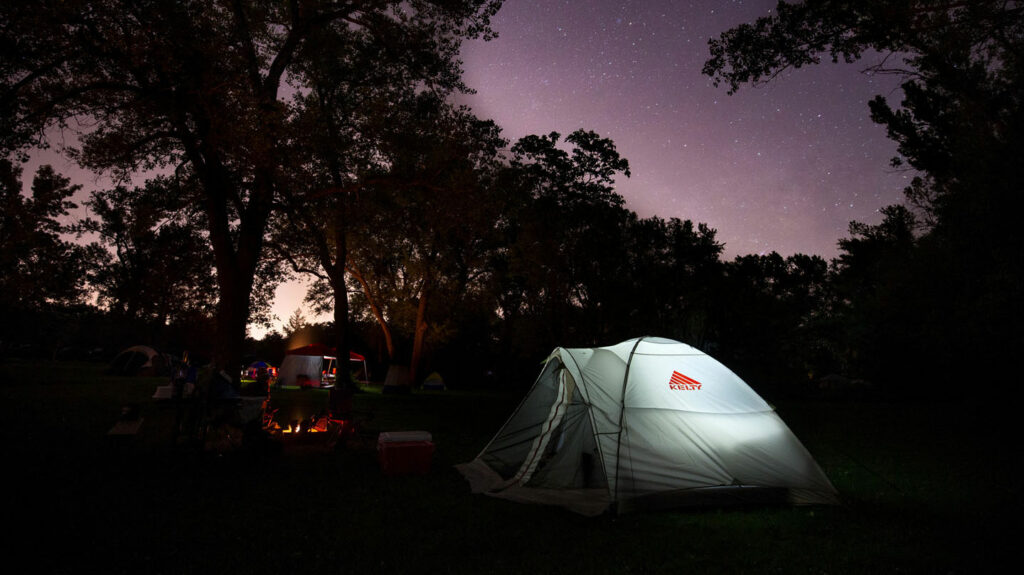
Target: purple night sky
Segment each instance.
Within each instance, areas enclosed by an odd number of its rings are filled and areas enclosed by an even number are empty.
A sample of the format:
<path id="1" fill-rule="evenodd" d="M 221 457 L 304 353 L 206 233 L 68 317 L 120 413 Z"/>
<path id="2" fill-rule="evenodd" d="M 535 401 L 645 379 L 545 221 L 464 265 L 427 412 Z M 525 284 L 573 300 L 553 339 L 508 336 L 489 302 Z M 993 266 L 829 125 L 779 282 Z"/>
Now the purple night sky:
<path id="1" fill-rule="evenodd" d="M 774 251 L 787 255 L 799 252 L 834 258 L 837 240 L 846 236 L 849 221 L 879 222 L 878 208 L 900 201 L 909 176 L 888 167 L 896 146 L 869 117 L 867 103 L 876 93 L 899 100 L 896 77 L 861 74 L 868 62 L 848 65 L 823 64 L 788 73 L 763 88 L 746 86 L 730 97 L 725 87 L 714 88 L 700 70 L 708 56 L 707 40 L 736 25 L 770 13 L 777 0 L 615 1 L 559 1 L 507 0 L 493 23 L 500 36 L 491 42 L 473 41 L 463 46 L 465 81 L 477 94 L 462 99 L 478 116 L 495 120 L 511 141 L 528 134 L 569 133 L 578 128 L 590 129 L 614 140 L 620 153 L 630 161 L 632 177 L 618 182 L 618 190 L 627 200 L 627 206 L 642 216 L 676 217 L 710 224 L 725 244 L 725 257 Z M 38 153 L 24 173 L 29 181 L 38 163 L 49 163 L 90 190 L 110 184 L 108 179 L 84 172 L 52 150 Z M 293 282 L 279 287 L 274 309 L 282 324 L 302 303 L 304 284 Z M 304 310 L 308 319 L 329 320 Z M 259 338 L 265 330 L 256 327 L 252 333 Z"/>
<path id="2" fill-rule="evenodd" d="M 496 120 L 509 139 L 555 131 L 565 135 L 578 128 L 591 129 L 614 140 L 620 153 L 630 161 L 632 177 L 618 182 L 618 190 L 640 216 L 676 217 L 708 223 L 726 245 L 726 256 L 777 251 L 784 255 L 800 252 L 832 257 L 851 220 L 878 223 L 877 209 L 900 201 L 909 175 L 895 172 L 888 165 L 896 146 L 869 117 L 867 102 L 876 94 L 891 96 L 898 83 L 894 76 L 872 77 L 860 72 L 867 64 L 813 66 L 787 74 L 765 87 L 743 87 L 731 97 L 725 87 L 714 88 L 700 70 L 708 56 L 707 40 L 736 25 L 769 14 L 777 0 L 729 1 L 553 1 L 507 0 L 494 21 L 499 39 L 464 45 L 465 80 L 478 93 L 465 100 L 479 116 Z"/>

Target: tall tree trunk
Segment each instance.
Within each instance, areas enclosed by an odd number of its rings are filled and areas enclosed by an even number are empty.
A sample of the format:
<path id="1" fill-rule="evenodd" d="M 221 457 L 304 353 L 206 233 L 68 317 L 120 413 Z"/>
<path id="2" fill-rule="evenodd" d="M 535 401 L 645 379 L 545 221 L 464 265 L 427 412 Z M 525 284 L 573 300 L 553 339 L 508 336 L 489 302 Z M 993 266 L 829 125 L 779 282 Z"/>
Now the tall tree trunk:
<path id="1" fill-rule="evenodd" d="M 336 266 L 341 276 L 336 276 L 332 274 L 331 281 L 335 299 L 334 318 L 336 332 L 335 337 L 335 342 L 338 370 L 335 385 L 330 394 L 330 404 L 331 413 L 336 417 L 347 419 L 353 408 L 352 401 L 355 390 L 355 386 L 351 379 L 350 360 L 350 344 L 348 336 L 348 315 L 349 309 L 347 291 L 344 279 L 344 265 Z M 344 251 L 343 245 L 339 245 L 339 253 Z"/>
<path id="2" fill-rule="evenodd" d="M 349 362 L 349 305 L 346 281 L 348 218 L 348 193 L 344 187 L 345 180 L 340 159 L 334 148 L 328 147 L 321 151 L 327 160 L 334 189 L 333 193 L 339 196 L 335 198 L 334 223 L 334 241 L 335 253 L 332 261 L 328 248 L 322 251 L 321 263 L 329 276 L 334 296 L 335 345 L 339 370 L 344 365 L 342 372 L 343 381 L 336 381 L 336 389 L 348 389 L 350 381 Z M 337 131 L 333 116 L 329 114 L 323 119 L 329 143 L 337 140 Z M 331 100 L 323 90 L 323 86 L 317 85 L 315 89 L 323 109 L 330 109 Z"/>
<path id="3" fill-rule="evenodd" d="M 263 242 L 263 237 L 270 210 L 270 180 L 258 176 L 252 194 L 242 216 L 237 234 L 232 234 L 227 209 L 228 181 L 223 170 L 215 168 L 203 175 L 207 193 L 206 209 L 217 274 L 219 297 L 216 322 L 217 330 L 213 361 L 216 371 L 225 373 L 233 385 L 238 386 L 250 306 L 250 298 Z M 233 240 L 233 235 L 237 235 L 237 245 Z"/>
<path id="4" fill-rule="evenodd" d="M 350 266 L 347 271 L 362 285 L 364 295 L 378 324 L 381 328 L 384 336 L 389 359 L 390 360 L 395 357 L 395 350 L 392 333 L 388 324 L 383 315 L 378 299 L 372 292 L 368 283 L 358 269 Z"/>
<path id="5" fill-rule="evenodd" d="M 242 363 L 243 349 L 249 312 L 249 294 L 251 290 L 251 279 L 248 290 L 245 286 L 244 273 L 232 268 L 226 269 L 218 267 L 218 278 L 220 297 L 217 309 L 216 334 L 213 363 L 216 370 L 227 375 L 232 385 L 238 387 L 240 374 L 238 369 Z"/>
<path id="6" fill-rule="evenodd" d="M 411 359 L 409 369 L 409 380 L 408 384 L 412 386 L 418 381 L 419 371 L 419 365 L 422 359 L 424 339 L 428 326 L 426 322 L 426 315 L 428 300 L 428 282 L 425 281 L 420 294 L 417 310 L 414 333 L 414 341 Z"/>
<path id="7" fill-rule="evenodd" d="M 322 250 L 322 265 L 328 273 L 334 297 L 335 344 L 338 369 L 339 373 L 330 396 L 331 410 L 335 416 L 347 419 L 352 410 L 352 397 L 355 391 L 355 387 L 351 380 L 350 365 L 349 306 L 346 278 L 348 218 L 348 194 L 345 190 L 341 164 L 334 149 L 328 148 L 323 152 L 327 156 L 334 191 L 339 197 L 335 198 L 334 223 L 334 240 L 335 254 L 331 262 L 331 255 L 327 249 Z M 333 119 L 329 114 L 325 121 L 329 141 L 336 141 L 337 135 Z M 325 95 L 318 89 L 321 105 L 326 106 Z"/>
<path id="8" fill-rule="evenodd" d="M 243 351 L 250 311 L 250 299 L 260 252 L 262 245 L 262 235 L 240 233 L 237 252 L 228 246 L 222 249 L 229 250 L 234 257 L 226 258 L 218 258 L 217 272 L 220 297 L 217 310 L 217 332 L 214 353 L 214 365 L 217 370 L 228 374 L 233 385 L 239 385 L 239 369 L 242 364 Z M 221 264 L 220 259 L 230 259 L 226 266 Z"/>
<path id="9" fill-rule="evenodd" d="M 331 410 L 335 417 L 347 418 L 352 410 L 352 399 L 355 389 L 351 381 L 350 365 L 349 318 L 349 306 L 347 288 L 345 280 L 347 255 L 346 220 L 345 198 L 340 198 L 341 203 L 336 213 L 335 232 L 335 258 L 333 262 L 324 262 L 330 264 L 329 275 L 335 301 L 334 309 L 335 335 L 335 342 L 338 370 L 335 386 L 330 395 Z"/>

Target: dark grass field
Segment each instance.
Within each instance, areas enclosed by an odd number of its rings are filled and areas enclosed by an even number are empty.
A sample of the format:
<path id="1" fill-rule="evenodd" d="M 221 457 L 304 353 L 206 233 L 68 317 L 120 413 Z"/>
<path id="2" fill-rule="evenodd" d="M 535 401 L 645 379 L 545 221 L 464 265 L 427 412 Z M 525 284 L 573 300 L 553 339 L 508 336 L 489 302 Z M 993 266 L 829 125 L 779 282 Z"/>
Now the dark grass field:
<path id="1" fill-rule="evenodd" d="M 163 380 L 104 377 L 101 365 L 10 362 L 0 364 L 3 428 L 7 564 L 27 573 L 722 573 L 960 573 L 1003 572 L 1002 564 L 1019 558 L 1021 492 L 1016 469 L 1015 421 L 1002 406 L 956 401 L 913 404 L 781 403 L 777 410 L 820 463 L 845 500 L 841 507 L 709 509 L 584 518 L 556 508 L 522 505 L 472 494 L 452 465 L 472 459 L 517 405 L 522 393 L 454 391 L 403 395 L 358 394 L 355 407 L 363 414 L 362 437 L 340 453 L 311 441 L 285 441 L 219 455 L 172 442 L 172 412 L 157 406 L 149 397 Z M 430 430 L 438 448 L 427 476 L 384 477 L 379 470 L 373 439 L 379 430 Z M 116 438 L 105 435 L 127 404 L 139 405 L 143 423 L 137 436 Z"/>

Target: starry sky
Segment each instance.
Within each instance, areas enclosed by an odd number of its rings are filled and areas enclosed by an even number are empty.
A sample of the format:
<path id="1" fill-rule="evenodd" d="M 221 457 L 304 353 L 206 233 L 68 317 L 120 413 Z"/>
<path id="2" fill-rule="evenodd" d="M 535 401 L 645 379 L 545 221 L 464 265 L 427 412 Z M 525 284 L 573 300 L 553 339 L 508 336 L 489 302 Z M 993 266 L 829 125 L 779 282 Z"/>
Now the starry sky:
<path id="1" fill-rule="evenodd" d="M 706 223 L 717 230 L 727 256 L 775 251 L 785 255 L 799 252 L 835 257 L 837 240 L 846 236 L 849 221 L 879 222 L 878 208 L 900 201 L 910 175 L 896 172 L 887 164 L 897 149 L 882 127 L 871 122 L 866 102 L 879 93 L 898 103 L 897 78 L 867 75 L 862 71 L 872 59 L 850 65 L 826 63 L 794 71 L 761 88 L 745 86 L 730 97 L 725 87 L 715 88 L 700 71 L 708 55 L 707 40 L 736 25 L 769 14 L 778 0 L 716 1 L 507 0 L 493 23 L 500 37 L 490 42 L 475 41 L 464 45 L 465 81 L 478 93 L 463 100 L 480 116 L 496 120 L 508 139 L 557 131 L 564 136 L 578 128 L 591 129 L 615 141 L 619 152 L 630 161 L 632 177 L 616 182 L 629 207 L 641 216 L 677 217 Z"/>
<path id="2" fill-rule="evenodd" d="M 461 98 L 478 116 L 495 120 L 511 141 L 526 135 L 589 129 L 614 140 L 620 153 L 630 161 L 632 177 L 619 179 L 616 187 L 639 216 L 677 217 L 706 223 L 717 230 L 727 258 L 750 253 L 815 254 L 831 259 L 851 220 L 878 223 L 878 208 L 900 201 L 910 174 L 895 171 L 887 164 L 897 150 L 882 128 L 870 121 L 867 102 L 878 93 L 899 102 L 896 77 L 867 75 L 862 71 L 873 59 L 850 65 L 825 63 L 790 72 L 762 87 L 745 86 L 730 97 L 725 87 L 714 88 L 700 70 L 708 56 L 707 40 L 736 25 L 770 13 L 778 0 L 634 0 L 507 0 L 492 23 L 500 36 L 491 42 L 475 41 L 463 45 L 464 80 L 477 93 Z M 83 171 L 51 150 L 39 153 L 31 164 L 50 163 L 89 190 L 110 184 L 106 178 Z M 301 304 L 305 289 L 301 281 L 280 286 L 273 310 L 282 325 Z M 308 320 L 329 320 L 303 309 Z M 26 181 L 35 172 L 35 164 L 26 166 Z M 256 327 L 252 334 L 260 338 L 265 330 Z"/>

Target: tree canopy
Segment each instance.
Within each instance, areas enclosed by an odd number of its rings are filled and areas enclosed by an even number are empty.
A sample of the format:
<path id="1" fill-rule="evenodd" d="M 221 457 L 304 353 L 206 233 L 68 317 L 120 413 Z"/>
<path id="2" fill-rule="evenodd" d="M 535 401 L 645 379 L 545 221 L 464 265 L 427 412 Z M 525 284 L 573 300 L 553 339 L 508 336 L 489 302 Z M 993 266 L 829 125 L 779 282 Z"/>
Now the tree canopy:
<path id="1" fill-rule="evenodd" d="M 86 0 L 71 2 L 53 0 L 33 4 L 5 3 L 0 8 L 0 151 L 19 152 L 32 145 L 46 145 L 53 130 L 72 130 L 82 145 L 67 151 L 84 166 L 124 174 L 162 167 L 187 172 L 198 184 L 192 202 L 203 209 L 213 250 L 219 294 L 217 363 L 223 367 L 238 363 L 250 310 L 249 301 L 275 199 L 285 186 L 281 160 L 297 136 L 289 94 L 304 87 L 287 83 L 301 77 L 298 66 L 316 52 L 307 48 L 317 35 L 331 29 L 344 42 L 333 49 L 346 50 L 348 39 L 370 37 L 384 49 L 398 51 L 407 46 L 428 46 L 436 57 L 419 63 L 443 75 L 459 70 L 455 58 L 461 38 L 490 35 L 489 20 L 501 4 L 495 0 L 340 3 L 327 1 L 135 2 L 116 0 Z"/>
<path id="2" fill-rule="evenodd" d="M 616 190 L 616 179 L 630 176 L 630 165 L 611 140 L 589 130 L 526 136 L 509 147 L 496 125 L 449 101 L 465 87 L 457 55 L 462 39 L 493 34 L 488 23 L 501 2 L 488 0 L 340 3 L 326 0 L 139 2 L 116 0 L 46 0 L 36 4 L 0 3 L 0 189 L 5 209 L 0 216 L 0 307 L 27 317 L 82 309 L 90 293 L 108 317 L 170 330 L 216 318 L 216 367 L 238 366 L 247 323 L 264 316 L 282 262 L 319 278 L 311 295 L 335 322 L 308 325 L 297 311 L 286 331 L 333 340 L 341 354 L 353 343 L 348 323 L 379 326 L 389 360 L 409 358 L 415 373 L 433 351 L 461 369 L 490 370 L 503 360 L 528 367 L 554 345 L 591 346 L 651 333 L 676 338 L 713 352 L 763 391 L 805 391 L 829 372 L 868 378 L 905 392 L 963 376 L 954 358 L 965 354 L 992 366 L 1021 344 L 1024 237 L 1016 232 L 1021 211 L 1022 8 L 1020 2 L 865 1 L 812 0 L 781 4 L 772 14 L 713 38 L 704 72 L 732 91 L 823 60 L 868 62 L 867 71 L 901 75 L 899 103 L 880 96 L 870 103 L 871 115 L 899 145 L 894 167 L 916 170 L 905 205 L 881 207 L 879 223 L 852 222 L 831 263 L 814 255 L 750 254 L 725 261 L 715 228 L 688 219 L 639 218 Z M 75 186 L 48 167 L 38 170 L 28 194 L 22 192 L 21 169 L 10 160 L 56 141 L 61 131 L 72 133 L 63 151 L 86 167 L 114 174 L 116 183 L 85 201 L 91 218 L 73 222 Z M 283 352 L 285 337 L 274 333 L 261 348 Z M 97 241 L 85 247 L 71 241 L 74 231 Z"/>
<path id="3" fill-rule="evenodd" d="M 1024 85 L 1024 5 L 1016 1 L 986 0 L 968 2 L 876 0 L 852 3 L 829 0 L 810 0 L 798 3 L 780 2 L 773 14 L 736 27 L 709 41 L 710 55 L 703 70 L 716 84 L 727 83 L 731 94 L 742 85 L 765 83 L 787 70 L 817 63 L 827 56 L 833 61 L 854 62 L 872 53 L 866 72 L 900 74 L 903 100 L 896 109 L 881 95 L 870 103 L 873 119 L 887 127 L 889 136 L 899 144 L 895 166 L 905 162 L 922 174 L 907 191 L 908 198 L 941 226 L 961 219 L 957 212 L 1019 201 L 1015 158 L 1024 132 L 1021 101 Z M 970 216 L 997 217 L 994 213 Z"/>
<path id="4" fill-rule="evenodd" d="M 31 183 L 31 196 L 22 196 L 22 169 L 5 159 L 0 159 L 0 261 L 0 300 L 5 317 L 17 310 L 36 310 L 56 305 L 74 304 L 84 300 L 86 284 L 85 266 L 92 249 L 73 243 L 67 235 L 75 231 L 69 213 L 78 206 L 70 199 L 81 187 L 71 184 L 69 179 L 58 174 L 48 165 L 39 168 Z"/>
<path id="5" fill-rule="evenodd" d="M 917 373 L 944 380 L 954 379 L 959 367 L 948 361 L 950 350 L 973 354 L 984 366 L 994 366 L 1021 343 L 1020 327 L 1024 314 L 1019 295 L 1024 281 L 1024 237 L 1017 233 L 1023 206 L 1019 155 L 1024 143 L 1024 5 L 1018 1 L 990 0 L 951 2 L 937 0 L 844 2 L 836 0 L 809 0 L 793 4 L 781 2 L 773 14 L 728 30 L 710 42 L 710 56 L 703 71 L 734 93 L 743 84 L 757 84 L 777 78 L 782 72 L 823 60 L 854 62 L 873 54 L 866 71 L 900 75 L 902 98 L 897 107 L 881 95 L 870 101 L 871 118 L 882 124 L 899 147 L 893 166 L 910 165 L 918 174 L 904 193 L 915 214 L 903 208 L 886 208 L 879 226 L 851 225 L 851 238 L 841 241 L 837 280 L 845 286 L 846 324 L 850 328 L 874 326 L 872 349 L 861 348 L 864 356 L 879 358 L 878 349 L 903 349 L 902 360 L 892 351 L 874 372 L 894 380 L 907 380 L 909 365 L 917 365 Z M 855 284 L 872 289 L 856 291 Z"/>
<path id="6" fill-rule="evenodd" d="M 111 252 L 111 257 L 95 262 L 91 274 L 93 284 L 98 293 L 99 304 L 119 316 L 162 324 L 179 315 L 199 314 L 212 315 L 216 305 L 216 288 L 212 273 L 213 261 L 210 246 L 201 223 L 201 214 L 178 205 L 186 194 L 175 189 L 178 184 L 171 179 L 161 178 L 149 182 L 141 189 L 122 186 L 93 192 L 86 204 L 92 215 L 79 225 L 80 232 L 95 234 L 101 244 Z"/>

